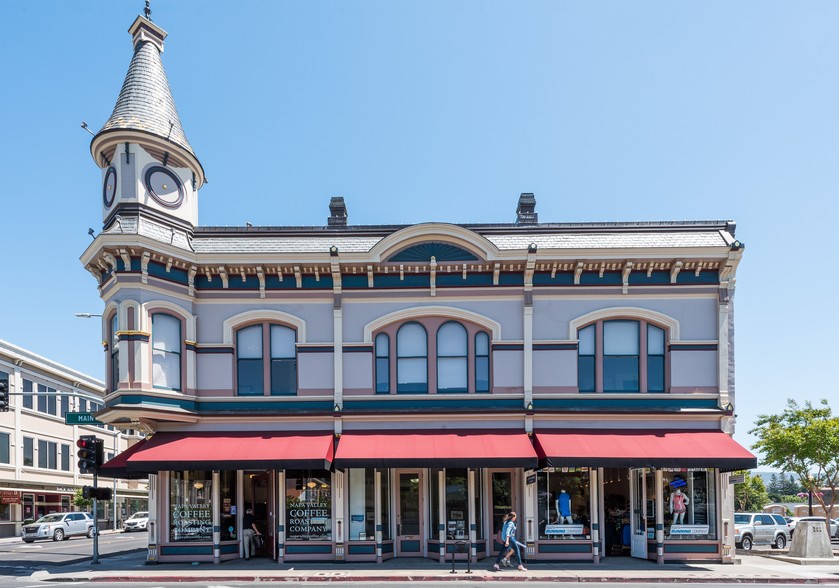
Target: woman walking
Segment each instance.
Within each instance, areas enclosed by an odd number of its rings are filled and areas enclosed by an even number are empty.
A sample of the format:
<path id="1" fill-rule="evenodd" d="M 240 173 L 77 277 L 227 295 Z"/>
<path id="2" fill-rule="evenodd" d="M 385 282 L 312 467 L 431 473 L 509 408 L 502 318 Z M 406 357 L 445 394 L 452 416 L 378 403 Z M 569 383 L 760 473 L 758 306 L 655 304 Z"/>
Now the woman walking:
<path id="1" fill-rule="evenodd" d="M 500 565 L 501 561 L 507 559 L 505 556 L 509 551 L 510 558 L 514 553 L 518 561 L 518 571 L 527 571 L 522 562 L 519 546 L 516 540 L 516 525 L 517 515 L 515 511 L 511 511 L 506 517 L 502 525 L 502 536 L 504 540 L 502 548 L 499 552 L 493 567 L 495 571 L 500 571 Z"/>

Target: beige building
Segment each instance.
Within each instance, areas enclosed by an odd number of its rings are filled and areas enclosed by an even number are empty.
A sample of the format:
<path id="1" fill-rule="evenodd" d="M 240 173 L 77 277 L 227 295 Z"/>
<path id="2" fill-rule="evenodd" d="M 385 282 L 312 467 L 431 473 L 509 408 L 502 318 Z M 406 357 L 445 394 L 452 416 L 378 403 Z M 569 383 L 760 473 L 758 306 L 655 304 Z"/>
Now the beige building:
<path id="1" fill-rule="evenodd" d="M 119 431 L 108 425 L 65 425 L 66 413 L 93 413 L 101 409 L 105 383 L 0 339 L 0 380 L 7 380 L 10 392 L 10 411 L 0 413 L 0 538 L 18 535 L 23 521 L 53 512 L 74 511 L 73 496 L 78 488 L 92 484 L 92 475 L 80 475 L 76 457 L 76 441 L 80 435 L 96 435 L 104 440 L 106 460 L 112 457 L 138 441 L 140 437 L 134 430 Z M 115 521 L 147 507 L 147 480 L 114 481 L 103 477 L 99 485 L 115 488 L 116 501 L 103 502 L 99 515 L 103 525 L 113 526 Z"/>

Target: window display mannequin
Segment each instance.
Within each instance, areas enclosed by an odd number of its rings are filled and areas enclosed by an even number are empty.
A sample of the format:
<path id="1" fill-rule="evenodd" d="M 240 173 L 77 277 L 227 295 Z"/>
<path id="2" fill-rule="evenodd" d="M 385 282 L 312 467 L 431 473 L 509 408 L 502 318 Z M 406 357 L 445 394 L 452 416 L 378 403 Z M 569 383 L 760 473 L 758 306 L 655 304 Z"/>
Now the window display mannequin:
<path id="1" fill-rule="evenodd" d="M 573 524 L 573 519 L 571 515 L 571 502 L 570 495 L 562 488 L 556 499 L 555 504 L 558 515 L 557 524 Z"/>
<path id="2" fill-rule="evenodd" d="M 678 488 L 670 494 L 670 499 L 669 503 L 670 509 L 670 513 L 673 517 L 672 524 L 684 524 L 684 519 L 686 511 L 686 507 L 690 502 L 687 496 L 683 494 L 681 488 Z"/>

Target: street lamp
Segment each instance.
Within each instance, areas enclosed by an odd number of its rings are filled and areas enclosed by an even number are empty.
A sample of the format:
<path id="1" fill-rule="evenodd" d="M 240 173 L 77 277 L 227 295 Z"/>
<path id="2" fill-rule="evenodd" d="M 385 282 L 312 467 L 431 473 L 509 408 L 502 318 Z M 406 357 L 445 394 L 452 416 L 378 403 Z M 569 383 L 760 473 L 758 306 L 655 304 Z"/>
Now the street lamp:
<path id="1" fill-rule="evenodd" d="M 100 314 L 86 313 L 81 312 L 74 313 L 74 315 L 78 318 L 91 318 L 98 317 L 100 318 L 104 315 Z"/>

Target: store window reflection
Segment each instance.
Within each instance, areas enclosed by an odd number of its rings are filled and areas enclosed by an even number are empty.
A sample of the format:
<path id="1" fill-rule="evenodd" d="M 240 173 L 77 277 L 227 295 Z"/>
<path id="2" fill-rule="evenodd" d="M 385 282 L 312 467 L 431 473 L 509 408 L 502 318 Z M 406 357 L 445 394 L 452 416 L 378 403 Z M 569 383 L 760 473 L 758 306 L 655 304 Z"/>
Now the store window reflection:
<path id="1" fill-rule="evenodd" d="M 183 471 L 171 473 L 170 478 L 169 522 L 170 540 L 174 542 L 212 541 L 212 474 L 208 471 Z"/>
<path id="2" fill-rule="evenodd" d="M 537 473 L 539 532 L 539 539 L 583 539 L 590 538 L 590 485 L 588 468 L 546 468 Z"/>
<path id="3" fill-rule="evenodd" d="M 287 470 L 285 500 L 287 528 L 286 539 L 290 541 L 332 541 L 332 499 L 331 474 L 326 470 Z"/>
<path id="4" fill-rule="evenodd" d="M 663 471 L 663 499 L 665 524 L 665 537 L 669 539 L 717 540 L 714 469 L 670 469 Z"/>

